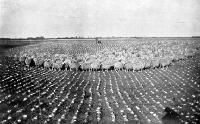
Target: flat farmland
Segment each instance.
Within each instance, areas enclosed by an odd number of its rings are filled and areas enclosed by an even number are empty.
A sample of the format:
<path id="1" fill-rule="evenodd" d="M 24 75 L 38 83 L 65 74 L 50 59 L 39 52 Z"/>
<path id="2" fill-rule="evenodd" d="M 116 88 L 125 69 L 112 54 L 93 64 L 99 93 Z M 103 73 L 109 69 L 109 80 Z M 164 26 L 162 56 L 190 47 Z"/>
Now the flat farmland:
<path id="1" fill-rule="evenodd" d="M 200 54 L 196 52 L 196 54 L 188 58 L 174 62 L 170 66 L 164 67 L 143 69 L 139 71 L 130 71 L 122 69 L 118 70 L 113 69 L 109 70 L 100 70 L 96 71 L 92 70 L 83 71 L 77 70 L 62 70 L 50 69 L 36 66 L 32 67 L 26 67 L 24 63 L 20 62 L 13 57 L 1 56 L 0 63 L 0 122 L 5 124 L 16 123 L 33 124 L 31 123 L 48 124 L 66 124 L 70 123 L 81 124 L 93 124 L 97 123 L 101 124 L 105 123 L 106 124 L 160 124 L 164 123 L 165 119 L 170 120 L 171 118 L 165 118 L 164 108 L 169 107 L 179 116 L 175 123 L 199 123 L 200 109 Z"/>
<path id="2" fill-rule="evenodd" d="M 141 72 L 113 71 L 82 71 L 78 72 L 74 71 L 56 71 L 34 68 L 21 70 L 20 65 L 14 67 L 8 66 L 15 62 L 11 59 L 2 59 L 1 64 L 8 63 L 8 65 L 1 65 L 1 85 L 0 89 L 1 93 L 1 97 L 0 104 L 8 104 L 8 110 L 1 115 L 1 123 L 9 123 L 13 122 L 20 123 L 26 123 L 28 120 L 32 122 L 40 120 L 41 123 L 66 123 L 70 122 L 79 123 L 105 123 L 116 122 L 120 123 L 129 122 L 135 122 L 140 121 L 144 123 L 160 123 L 163 115 L 163 109 L 167 106 L 172 108 L 180 114 L 183 121 L 191 122 L 198 118 L 195 115 L 200 113 L 200 106 L 199 102 L 200 96 L 200 74 L 199 54 L 197 56 L 188 60 L 179 62 L 168 68 L 164 69 L 155 69 L 145 70 Z M 45 101 L 46 106 L 41 102 Z M 44 100 L 48 98 L 48 102 Z"/>

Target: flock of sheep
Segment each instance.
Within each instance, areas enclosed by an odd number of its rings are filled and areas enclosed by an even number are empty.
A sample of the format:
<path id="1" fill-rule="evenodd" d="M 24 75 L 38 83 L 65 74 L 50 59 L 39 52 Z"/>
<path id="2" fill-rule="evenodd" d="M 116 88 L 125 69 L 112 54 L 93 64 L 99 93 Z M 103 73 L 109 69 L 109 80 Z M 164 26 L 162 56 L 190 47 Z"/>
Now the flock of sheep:
<path id="1" fill-rule="evenodd" d="M 41 66 L 45 68 L 63 70 L 111 70 L 109 69 L 121 70 L 123 69 L 127 71 L 131 70 L 132 71 L 137 71 L 149 68 L 164 67 L 166 67 L 172 64 L 172 62 L 192 56 L 197 50 L 195 48 L 185 44 L 179 45 L 181 44 L 167 46 L 163 44 L 159 45 L 160 44 L 148 45 L 143 44 L 143 45 L 132 46 L 127 48 L 111 50 L 105 47 L 105 48 L 101 50 L 94 53 L 88 52 L 89 53 L 75 54 L 67 54 L 69 53 L 63 54 L 51 54 L 47 52 L 41 53 L 37 53 L 37 51 L 33 52 L 29 52 L 28 49 L 21 51 L 19 56 L 15 55 L 13 56 L 16 58 L 20 61 L 24 63 L 29 67 L 30 66 Z"/>

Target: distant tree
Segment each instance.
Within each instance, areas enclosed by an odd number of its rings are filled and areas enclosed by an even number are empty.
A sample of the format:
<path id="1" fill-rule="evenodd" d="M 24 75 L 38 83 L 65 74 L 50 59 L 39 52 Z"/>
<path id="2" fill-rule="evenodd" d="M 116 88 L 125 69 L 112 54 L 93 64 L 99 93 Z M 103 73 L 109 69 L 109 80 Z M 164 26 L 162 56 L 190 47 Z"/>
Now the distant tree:
<path id="1" fill-rule="evenodd" d="M 41 39 L 39 40 L 44 39 L 46 39 L 42 36 L 34 38 L 37 39 Z"/>
<path id="2" fill-rule="evenodd" d="M 10 38 L 0 38 L 0 40 L 10 40 Z"/>
<path id="3" fill-rule="evenodd" d="M 191 36 L 194 38 L 200 38 L 200 36 Z"/>

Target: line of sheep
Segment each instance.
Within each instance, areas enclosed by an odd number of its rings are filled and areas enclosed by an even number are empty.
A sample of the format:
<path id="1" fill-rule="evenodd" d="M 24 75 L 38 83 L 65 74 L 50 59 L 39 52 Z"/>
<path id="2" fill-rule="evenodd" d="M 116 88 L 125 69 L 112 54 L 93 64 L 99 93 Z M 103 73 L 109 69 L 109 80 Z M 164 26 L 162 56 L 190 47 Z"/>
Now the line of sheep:
<path id="1" fill-rule="evenodd" d="M 53 55 L 45 53 L 33 53 L 21 52 L 20 56 L 18 57 L 15 54 L 15 58 L 19 58 L 19 61 L 25 63 L 28 67 L 31 66 L 41 66 L 45 68 L 61 70 L 95 70 L 93 71 L 100 70 L 111 70 L 109 69 L 121 70 L 123 69 L 127 71 L 131 70 L 135 71 L 144 70 L 142 69 L 161 67 L 166 67 L 172 64 L 173 61 L 175 61 L 186 58 L 191 56 L 196 52 L 195 49 L 189 48 L 187 47 L 183 48 L 178 45 L 173 46 L 172 48 L 168 47 L 161 47 L 161 48 L 149 46 L 150 45 L 144 45 L 137 48 L 138 47 L 129 47 L 128 49 L 122 50 L 124 49 L 109 51 L 111 50 L 105 49 L 104 49 L 96 53 L 90 54 L 89 53 L 72 55 L 66 54 L 55 54 Z"/>

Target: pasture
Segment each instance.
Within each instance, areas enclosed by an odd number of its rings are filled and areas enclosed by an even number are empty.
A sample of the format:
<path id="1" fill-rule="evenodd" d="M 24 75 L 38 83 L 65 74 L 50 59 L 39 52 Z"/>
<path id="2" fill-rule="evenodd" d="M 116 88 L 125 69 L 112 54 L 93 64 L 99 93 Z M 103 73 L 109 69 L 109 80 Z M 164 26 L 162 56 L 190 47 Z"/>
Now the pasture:
<path id="1" fill-rule="evenodd" d="M 200 111 L 200 47 L 200 39 L 196 38 L 154 38 L 132 39 L 101 39 L 101 43 L 96 43 L 95 40 L 75 40 L 48 41 L 40 43 L 17 47 L 6 50 L 0 59 L 0 123 L 21 123 L 25 124 L 29 123 L 50 124 L 66 124 L 70 123 L 81 124 L 104 124 L 160 124 L 172 121 L 175 123 L 199 123 Z M 167 106 L 171 109 L 169 113 L 163 111 Z"/>

